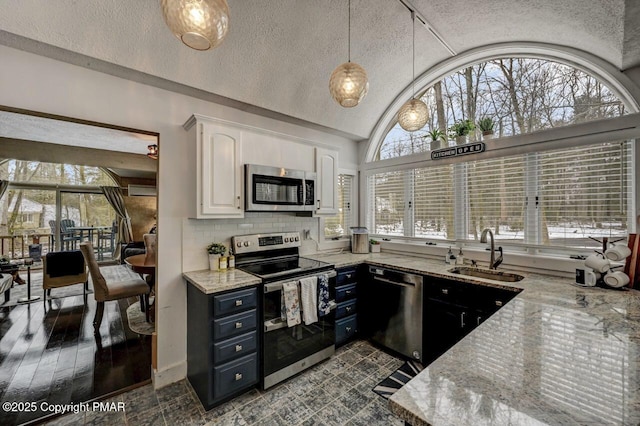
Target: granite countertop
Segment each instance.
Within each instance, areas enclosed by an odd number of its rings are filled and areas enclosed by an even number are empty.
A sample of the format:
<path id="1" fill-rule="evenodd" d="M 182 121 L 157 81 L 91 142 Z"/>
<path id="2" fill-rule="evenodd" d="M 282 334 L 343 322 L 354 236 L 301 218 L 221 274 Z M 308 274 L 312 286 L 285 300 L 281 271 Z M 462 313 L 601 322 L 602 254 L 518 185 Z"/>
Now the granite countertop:
<path id="1" fill-rule="evenodd" d="M 218 271 L 202 270 L 182 273 L 184 279 L 189 283 L 193 285 L 205 294 L 212 294 L 259 284 L 261 283 L 261 279 L 248 273 L 235 269 L 230 269 L 223 271 Z"/>
<path id="2" fill-rule="evenodd" d="M 342 267 L 366 263 L 483 285 L 524 290 L 513 299 L 393 395 L 389 402 L 392 410 L 411 425 L 556 425 L 597 424 L 640 425 L 640 292 L 578 287 L 570 279 L 522 272 L 526 279 L 515 283 L 500 282 L 451 274 L 448 270 L 453 267 L 441 261 L 383 252 L 372 254 L 318 254 L 305 256 Z M 236 270 L 233 276 L 226 276 L 227 285 L 221 285 L 222 277 L 211 271 L 200 271 L 183 274 L 188 281 L 207 293 L 259 283 L 256 278 Z"/>

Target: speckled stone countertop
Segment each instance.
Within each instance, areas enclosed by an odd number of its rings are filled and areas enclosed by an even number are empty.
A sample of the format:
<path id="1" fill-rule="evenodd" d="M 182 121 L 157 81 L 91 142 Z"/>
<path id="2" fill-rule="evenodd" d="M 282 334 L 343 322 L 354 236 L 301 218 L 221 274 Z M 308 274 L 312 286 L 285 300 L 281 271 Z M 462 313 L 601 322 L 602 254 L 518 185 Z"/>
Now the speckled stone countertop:
<path id="1" fill-rule="evenodd" d="M 390 408 L 411 425 L 605 425 L 640 425 L 640 292 L 577 287 L 571 279 L 524 273 L 526 279 L 515 283 L 498 283 L 476 278 L 461 280 L 471 283 L 524 289 L 521 293 L 424 370 L 391 397 Z M 355 263 L 358 256 L 367 262 L 435 276 L 462 278 L 447 271 L 452 266 L 436 261 L 383 253 L 365 255 L 322 255 L 310 257 L 344 266 Z"/>
<path id="2" fill-rule="evenodd" d="M 193 285 L 205 294 L 212 294 L 230 290 L 238 289 L 253 285 L 260 284 L 262 280 L 255 276 L 245 272 L 235 269 L 231 269 L 224 271 L 215 271 L 205 270 L 186 272 L 183 273 L 183 277 L 189 283 Z"/>
<path id="3" fill-rule="evenodd" d="M 342 267 L 366 263 L 482 285 L 522 289 L 518 295 L 393 395 L 389 402 L 392 410 L 404 420 L 415 426 L 422 425 L 636 425 L 640 424 L 640 292 L 577 287 L 571 279 L 521 272 L 525 279 L 515 284 L 461 276 L 447 272 L 453 267 L 440 261 L 383 252 L 372 254 L 318 254 L 305 256 Z M 258 279 L 236 270 L 234 275 L 223 277 L 207 270 L 183 274 L 187 280 L 205 292 L 210 293 L 259 283 Z"/>

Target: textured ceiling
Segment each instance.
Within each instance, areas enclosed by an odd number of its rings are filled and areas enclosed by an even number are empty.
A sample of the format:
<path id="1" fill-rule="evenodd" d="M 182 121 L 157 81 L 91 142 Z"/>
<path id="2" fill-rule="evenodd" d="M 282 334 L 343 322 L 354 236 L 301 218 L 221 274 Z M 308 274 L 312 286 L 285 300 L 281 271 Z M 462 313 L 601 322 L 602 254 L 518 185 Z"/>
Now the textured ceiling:
<path id="1" fill-rule="evenodd" d="M 257 107 L 264 112 L 273 112 L 359 138 L 367 138 L 385 109 L 411 83 L 411 23 L 409 11 L 396 0 L 352 0 L 351 60 L 364 66 L 369 75 L 370 93 L 358 107 L 350 109 L 340 108 L 329 96 L 328 79 L 333 69 L 347 59 L 347 0 L 229 0 L 231 15 L 230 32 L 221 46 L 213 51 L 197 52 L 181 44 L 169 31 L 163 21 L 158 0 L 55 0 L 21 0 L 17 2 L 0 2 L 0 43 L 8 44 L 10 34 L 50 45 L 148 76 L 150 84 L 166 81 L 214 95 L 233 104 Z M 460 53 L 470 49 L 495 43 L 525 41 L 559 44 L 588 51 L 620 68 L 640 65 L 638 19 L 638 0 L 626 0 L 629 16 L 625 16 L 625 0 L 412 0 L 413 4 L 455 52 Z M 423 26 L 416 26 L 416 75 L 452 56 Z"/>

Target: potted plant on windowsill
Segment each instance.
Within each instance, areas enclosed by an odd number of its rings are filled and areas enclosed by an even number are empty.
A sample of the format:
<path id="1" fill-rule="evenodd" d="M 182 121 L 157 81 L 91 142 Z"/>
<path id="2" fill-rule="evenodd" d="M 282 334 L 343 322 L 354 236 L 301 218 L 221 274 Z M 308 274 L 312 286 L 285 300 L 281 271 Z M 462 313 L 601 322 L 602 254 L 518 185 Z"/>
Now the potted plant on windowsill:
<path id="1" fill-rule="evenodd" d="M 220 257 L 226 253 L 226 246 L 222 244 L 218 243 L 211 243 L 207 248 L 209 259 L 209 269 L 213 271 L 219 270 L 219 263 Z"/>
<path id="2" fill-rule="evenodd" d="M 381 245 L 379 241 L 372 239 L 369 240 L 370 245 L 370 249 L 371 253 L 379 253 L 381 250 Z"/>
<path id="3" fill-rule="evenodd" d="M 460 145 L 464 144 L 468 142 L 468 136 L 471 132 L 475 130 L 475 126 L 473 122 L 467 119 L 468 120 L 460 120 L 455 123 L 449 128 L 450 136 L 451 138 L 456 140 L 456 144 Z"/>
<path id="4" fill-rule="evenodd" d="M 442 148 L 446 145 L 447 140 L 445 133 L 438 129 L 434 129 L 429 132 L 428 135 L 431 139 L 431 150 Z M 445 145 L 441 145 L 440 142 L 444 143 Z"/>
<path id="5" fill-rule="evenodd" d="M 488 117 L 483 117 L 477 123 L 479 128 L 482 132 L 483 138 L 484 140 L 488 140 L 493 138 L 494 131 L 493 130 L 495 124 L 492 118 Z"/>

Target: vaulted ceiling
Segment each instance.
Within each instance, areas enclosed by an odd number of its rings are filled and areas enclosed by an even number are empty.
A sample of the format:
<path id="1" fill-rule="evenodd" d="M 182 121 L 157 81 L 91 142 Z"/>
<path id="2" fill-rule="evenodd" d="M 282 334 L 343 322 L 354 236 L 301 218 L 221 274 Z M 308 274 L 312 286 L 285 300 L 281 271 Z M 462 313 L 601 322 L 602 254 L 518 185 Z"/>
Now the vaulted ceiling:
<path id="1" fill-rule="evenodd" d="M 339 107 L 329 96 L 328 81 L 332 70 L 347 59 L 347 0 L 229 0 L 231 23 L 229 34 L 221 46 L 211 51 L 199 52 L 185 47 L 170 33 L 163 20 L 158 0 L 21 0 L 0 2 L 0 43 L 172 90 L 179 91 L 252 112 L 325 129 L 357 139 L 367 138 L 381 116 L 391 103 L 411 82 L 411 19 L 408 9 L 397 0 L 352 0 L 351 58 L 367 70 L 370 83 L 369 94 L 359 106 L 349 109 Z M 640 65 L 640 1 L 629 0 L 410 0 L 412 4 L 441 38 L 442 43 L 424 26 L 416 26 L 416 76 L 452 56 L 478 47 L 507 42 L 535 42 L 555 44 L 579 49 L 600 57 L 622 70 Z"/>

